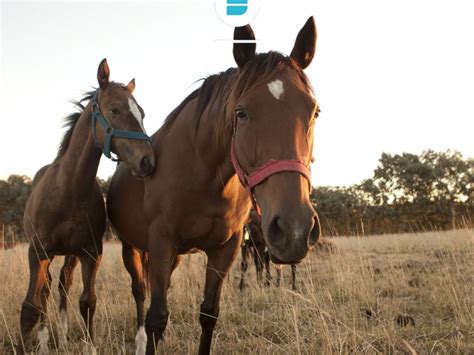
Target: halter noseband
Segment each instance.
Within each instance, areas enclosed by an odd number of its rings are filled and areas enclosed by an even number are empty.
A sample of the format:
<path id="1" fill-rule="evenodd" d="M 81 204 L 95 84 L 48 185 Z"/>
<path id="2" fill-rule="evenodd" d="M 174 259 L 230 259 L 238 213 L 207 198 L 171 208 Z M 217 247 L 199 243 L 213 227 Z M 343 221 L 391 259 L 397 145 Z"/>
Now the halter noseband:
<path id="1" fill-rule="evenodd" d="M 93 137 L 96 144 L 100 147 L 100 145 L 97 139 L 96 130 L 96 124 L 97 122 L 101 125 L 104 130 L 104 134 L 105 138 L 103 147 L 102 148 L 103 154 L 108 158 L 115 162 L 120 160 L 111 156 L 111 145 L 112 137 L 124 138 L 128 139 L 141 140 L 147 141 L 151 143 L 151 139 L 148 135 L 143 132 L 135 131 L 130 131 L 113 128 L 107 120 L 102 114 L 99 107 L 98 100 L 98 91 L 95 91 L 92 97 L 92 127 Z"/>
<path id="2" fill-rule="evenodd" d="M 235 139 L 237 127 L 237 119 L 234 119 L 232 139 L 231 142 L 231 161 L 241 183 L 247 190 L 249 192 L 253 207 L 260 218 L 261 214 L 257 203 L 255 194 L 253 190 L 254 188 L 272 175 L 283 172 L 296 172 L 305 177 L 309 185 L 309 190 L 311 190 L 311 178 L 310 180 L 311 173 L 309 168 L 306 164 L 299 160 L 294 159 L 280 160 L 276 160 L 272 159 L 262 166 L 258 167 L 255 171 L 248 175 L 243 169 L 237 159 L 235 147 Z"/>

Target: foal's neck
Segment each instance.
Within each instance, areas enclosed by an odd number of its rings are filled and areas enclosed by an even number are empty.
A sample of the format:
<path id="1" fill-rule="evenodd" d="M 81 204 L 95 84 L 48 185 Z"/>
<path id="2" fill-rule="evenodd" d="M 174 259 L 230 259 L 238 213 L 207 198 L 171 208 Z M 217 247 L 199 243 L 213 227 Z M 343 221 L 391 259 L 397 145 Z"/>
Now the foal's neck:
<path id="1" fill-rule="evenodd" d="M 79 198 L 87 196 L 89 192 L 93 189 L 102 152 L 93 139 L 91 125 L 91 114 L 92 116 L 91 104 L 89 103 L 82 113 L 75 127 L 68 147 L 64 155 L 61 159 L 61 174 L 65 180 L 65 184 L 72 186 L 77 193 Z"/>

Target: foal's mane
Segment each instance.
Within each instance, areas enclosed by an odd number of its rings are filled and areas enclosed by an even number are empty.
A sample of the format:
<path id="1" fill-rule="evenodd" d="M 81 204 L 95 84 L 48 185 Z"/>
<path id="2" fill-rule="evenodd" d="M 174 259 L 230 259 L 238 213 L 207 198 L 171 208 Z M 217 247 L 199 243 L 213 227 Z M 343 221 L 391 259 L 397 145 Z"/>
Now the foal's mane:
<path id="1" fill-rule="evenodd" d="M 77 101 L 72 99 L 71 103 L 76 107 L 78 111 L 71 114 L 64 118 L 64 123 L 63 128 L 67 129 L 63 136 L 63 137 L 59 145 L 57 156 L 55 160 L 57 160 L 64 155 L 66 151 L 69 146 L 73 133 L 75 127 L 77 123 L 85 108 L 82 102 L 90 101 L 92 97 L 95 92 L 95 90 L 84 93 L 84 97 Z"/>
<path id="2" fill-rule="evenodd" d="M 194 116 L 195 130 L 199 127 L 200 120 L 205 110 L 215 105 L 219 105 L 220 113 L 216 118 L 215 127 L 215 133 L 217 137 L 221 136 L 232 124 L 232 116 L 236 101 L 248 90 L 273 78 L 277 73 L 286 68 L 296 72 L 296 73 L 305 87 L 312 91 L 309 80 L 300 67 L 293 59 L 278 52 L 271 51 L 269 52 L 256 54 L 242 69 L 230 68 L 225 71 L 210 76 L 204 79 L 201 87 L 197 89 L 187 96 L 167 117 L 163 125 L 164 130 L 170 128 L 176 120 L 180 113 L 189 102 L 196 98 L 198 100 Z"/>

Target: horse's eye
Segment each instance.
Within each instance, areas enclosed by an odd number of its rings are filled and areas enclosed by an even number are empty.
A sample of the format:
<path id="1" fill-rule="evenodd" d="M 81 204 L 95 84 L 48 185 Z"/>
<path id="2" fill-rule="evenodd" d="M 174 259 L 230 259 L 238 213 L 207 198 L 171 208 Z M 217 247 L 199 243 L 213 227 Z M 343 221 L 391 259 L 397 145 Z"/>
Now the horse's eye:
<path id="1" fill-rule="evenodd" d="M 241 120 L 245 120 L 248 119 L 247 113 L 242 109 L 236 109 L 235 114 L 237 119 Z"/>
<path id="2" fill-rule="evenodd" d="M 110 111 L 112 114 L 117 115 L 121 112 L 116 108 L 112 108 Z"/>
<path id="3" fill-rule="evenodd" d="M 321 111 L 316 111 L 314 114 L 314 119 L 317 119 L 319 116 L 319 112 Z"/>

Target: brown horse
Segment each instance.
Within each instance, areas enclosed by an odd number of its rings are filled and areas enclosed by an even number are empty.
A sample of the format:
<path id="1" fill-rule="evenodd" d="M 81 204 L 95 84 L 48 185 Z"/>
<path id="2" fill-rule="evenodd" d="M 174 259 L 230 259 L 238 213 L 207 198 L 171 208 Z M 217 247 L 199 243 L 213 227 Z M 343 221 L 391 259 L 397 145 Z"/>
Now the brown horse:
<path id="1" fill-rule="evenodd" d="M 200 314 L 201 334 L 199 353 L 209 354 L 213 332 L 219 312 L 219 302 L 223 281 L 238 252 L 242 236 L 242 229 L 247 220 L 252 200 L 260 208 L 264 233 L 272 260 L 277 263 L 294 264 L 303 259 L 320 234 L 319 221 L 309 199 L 310 187 L 308 166 L 311 162 L 313 142 L 313 124 L 319 110 L 308 80 L 303 71 L 311 62 L 315 51 L 316 31 L 314 21 L 311 17 L 298 34 L 290 57 L 274 52 L 256 54 L 253 32 L 250 26 L 235 28 L 234 40 L 248 40 L 234 43 L 233 54 L 238 67 L 207 78 L 199 89 L 190 94 L 168 117 L 163 126 L 153 137 L 153 146 L 157 159 L 155 172 L 151 178 L 142 181 L 133 177 L 127 164 L 120 164 L 111 182 L 107 202 L 109 217 L 123 243 L 123 257 L 125 265 L 132 278 L 132 289 L 137 305 L 137 353 L 143 353 L 154 354 L 158 341 L 163 337 L 168 318 L 167 293 L 172 272 L 178 264 L 180 255 L 199 248 L 207 254 L 207 266 L 204 296 Z M 151 291 L 151 303 L 143 329 L 144 271 L 140 261 L 140 251 L 148 251 Z"/>
<path id="2" fill-rule="evenodd" d="M 34 178 L 32 193 L 28 200 L 24 213 L 24 229 L 31 242 L 28 253 L 30 276 L 29 287 L 21 311 L 21 340 L 18 346 L 18 352 L 22 353 L 29 344 L 32 331 L 40 318 L 41 322 L 39 334 L 40 352 L 48 352 L 49 331 L 46 322 L 47 299 L 50 293 L 51 278 L 49 267 L 54 255 L 69 255 L 65 261 L 68 275 L 61 274 L 61 320 L 66 321 L 66 292 L 72 278 L 72 268 L 80 259 L 82 267 L 82 276 L 84 289 L 79 301 L 80 311 L 88 331 L 87 340 L 93 342 L 93 319 L 96 303 L 94 283 L 102 252 L 102 238 L 105 228 L 106 217 L 103 197 L 96 179 L 96 175 L 102 152 L 101 147 L 108 156 L 112 150 L 120 159 L 128 163 L 135 175 L 144 177 L 150 174 L 154 167 L 154 154 L 142 125 L 143 112 L 136 102 L 132 95 L 135 84 L 133 79 L 127 86 L 109 81 L 109 69 L 105 59 L 99 64 L 98 75 L 99 89 L 77 103 L 81 112 L 70 115 L 66 120 L 69 128 L 63 139 L 56 159 L 50 164 L 40 169 Z M 84 108 L 81 102 L 91 100 Z"/>
<path id="3" fill-rule="evenodd" d="M 263 272 L 265 268 L 265 286 L 269 286 L 272 279 L 270 268 L 270 256 L 266 245 L 263 231 L 261 227 L 261 222 L 259 217 L 256 212 L 252 208 L 247 225 L 243 228 L 247 229 L 248 234 L 248 238 L 245 238 L 241 246 L 241 278 L 239 286 L 239 290 L 243 290 L 245 283 L 245 275 L 247 271 L 250 257 L 252 254 L 256 271 L 257 283 L 261 286 L 263 279 Z M 291 282 L 292 290 L 296 291 L 296 265 L 291 263 Z M 276 281 L 276 286 L 280 288 L 281 280 L 281 265 L 276 265 L 277 274 Z"/>

